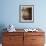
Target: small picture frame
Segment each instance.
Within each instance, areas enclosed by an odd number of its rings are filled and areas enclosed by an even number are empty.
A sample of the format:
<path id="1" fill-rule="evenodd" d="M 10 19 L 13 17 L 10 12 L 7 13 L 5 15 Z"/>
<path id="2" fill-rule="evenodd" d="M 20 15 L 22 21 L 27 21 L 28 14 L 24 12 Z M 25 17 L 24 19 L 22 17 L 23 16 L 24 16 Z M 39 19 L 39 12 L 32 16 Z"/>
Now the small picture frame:
<path id="1" fill-rule="evenodd" d="M 34 5 L 20 5 L 19 8 L 19 21 L 22 22 L 28 23 L 33 22 L 34 22 Z"/>

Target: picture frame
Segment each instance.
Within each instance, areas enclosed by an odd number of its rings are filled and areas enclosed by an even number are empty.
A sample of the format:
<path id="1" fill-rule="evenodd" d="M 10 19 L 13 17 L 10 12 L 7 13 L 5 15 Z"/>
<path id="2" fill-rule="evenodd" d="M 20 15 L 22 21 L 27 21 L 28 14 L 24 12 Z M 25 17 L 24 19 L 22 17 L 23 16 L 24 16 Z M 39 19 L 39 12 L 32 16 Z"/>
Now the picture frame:
<path id="1" fill-rule="evenodd" d="M 29 23 L 34 22 L 34 5 L 20 5 L 19 8 L 19 22 L 25 23 Z"/>

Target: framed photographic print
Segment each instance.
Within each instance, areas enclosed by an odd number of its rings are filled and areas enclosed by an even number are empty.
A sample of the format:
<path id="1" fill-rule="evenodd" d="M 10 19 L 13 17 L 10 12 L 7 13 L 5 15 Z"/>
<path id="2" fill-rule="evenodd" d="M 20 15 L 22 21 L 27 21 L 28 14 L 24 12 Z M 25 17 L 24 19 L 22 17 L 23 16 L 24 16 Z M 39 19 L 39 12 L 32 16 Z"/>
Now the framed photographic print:
<path id="1" fill-rule="evenodd" d="M 24 23 L 30 22 L 34 22 L 34 5 L 20 5 L 19 8 L 19 16 L 20 14 L 19 19 L 20 22 L 26 22 Z"/>

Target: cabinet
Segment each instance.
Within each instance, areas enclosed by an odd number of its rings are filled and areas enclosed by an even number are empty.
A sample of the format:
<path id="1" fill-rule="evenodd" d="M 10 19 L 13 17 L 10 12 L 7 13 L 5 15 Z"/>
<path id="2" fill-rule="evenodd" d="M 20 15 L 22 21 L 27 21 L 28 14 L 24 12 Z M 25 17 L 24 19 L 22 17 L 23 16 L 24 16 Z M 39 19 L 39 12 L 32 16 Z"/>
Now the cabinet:
<path id="1" fill-rule="evenodd" d="M 3 46 L 23 46 L 23 33 L 21 32 L 22 33 L 16 32 L 4 32 L 3 35 L 4 33 L 3 40 Z"/>
<path id="2" fill-rule="evenodd" d="M 44 46 L 44 32 L 3 32 L 3 43 L 2 41 L 3 46 Z"/>
<path id="3" fill-rule="evenodd" d="M 42 32 L 33 32 L 29 33 L 31 32 L 27 32 L 25 33 L 24 34 L 24 46 L 44 46 L 44 33 Z"/>

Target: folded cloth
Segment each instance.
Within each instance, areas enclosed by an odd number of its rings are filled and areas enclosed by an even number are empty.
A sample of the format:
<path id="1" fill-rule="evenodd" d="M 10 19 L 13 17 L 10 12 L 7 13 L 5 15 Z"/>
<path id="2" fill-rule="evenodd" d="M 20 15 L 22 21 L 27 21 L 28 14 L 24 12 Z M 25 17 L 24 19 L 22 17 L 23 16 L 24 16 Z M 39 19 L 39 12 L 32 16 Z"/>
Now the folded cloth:
<path id="1" fill-rule="evenodd" d="M 15 32 L 16 31 L 14 26 L 13 25 L 9 25 L 7 29 L 8 32 Z"/>

